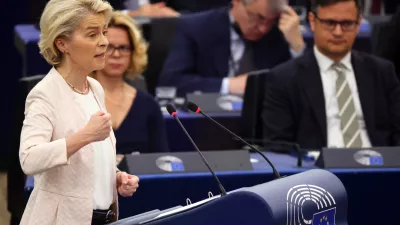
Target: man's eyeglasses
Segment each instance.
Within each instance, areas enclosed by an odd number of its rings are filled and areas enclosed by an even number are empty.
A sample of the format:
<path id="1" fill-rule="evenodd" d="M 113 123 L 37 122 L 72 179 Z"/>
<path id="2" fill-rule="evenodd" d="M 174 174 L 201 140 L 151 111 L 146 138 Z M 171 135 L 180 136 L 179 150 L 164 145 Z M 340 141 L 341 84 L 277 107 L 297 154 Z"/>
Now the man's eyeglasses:
<path id="1" fill-rule="evenodd" d="M 323 28 L 327 30 L 332 31 L 338 26 L 336 25 L 340 25 L 342 31 L 346 32 L 350 31 L 354 31 L 359 23 L 357 20 L 344 20 L 340 21 L 331 19 L 324 19 L 320 18 L 315 14 L 314 14 L 316 19 L 318 19 L 321 23 Z"/>
<path id="2" fill-rule="evenodd" d="M 119 52 L 122 56 L 126 56 L 131 54 L 133 49 L 131 49 L 133 48 L 127 45 L 115 46 L 111 44 L 109 44 L 107 48 L 106 53 L 107 55 L 111 55 L 116 51 L 114 50 L 118 50 Z"/>

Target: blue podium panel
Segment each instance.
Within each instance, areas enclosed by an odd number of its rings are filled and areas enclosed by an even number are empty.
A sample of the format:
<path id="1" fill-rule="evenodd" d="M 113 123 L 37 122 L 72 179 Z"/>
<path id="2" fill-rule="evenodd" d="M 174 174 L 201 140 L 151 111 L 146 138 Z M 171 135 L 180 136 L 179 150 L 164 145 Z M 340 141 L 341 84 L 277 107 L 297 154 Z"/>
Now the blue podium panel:
<path id="1" fill-rule="evenodd" d="M 265 202 L 267 202 L 271 209 L 274 224 L 285 224 L 281 222 L 288 224 L 298 225 L 309 224 L 320 224 L 320 220 L 333 221 L 337 221 L 330 224 L 343 225 L 347 224 L 347 194 L 345 188 L 339 179 L 331 173 L 325 170 L 310 170 L 301 173 L 277 180 L 272 181 L 268 183 L 254 186 L 250 188 L 245 188 L 241 190 L 256 193 L 264 198 Z"/>
<path id="2" fill-rule="evenodd" d="M 251 192 L 236 192 L 209 202 L 191 210 L 165 218 L 144 224 L 153 225 L 189 225 L 224 225 L 265 224 L 273 224 L 271 220 L 272 216 L 269 214 L 271 211 L 268 205 L 261 196 Z"/>
<path id="3" fill-rule="evenodd" d="M 168 214 L 162 214 L 152 219 L 139 224 L 165 225 L 183 225 L 187 224 L 196 225 L 229 225 L 258 224 L 279 225 L 283 224 L 298 225 L 315 225 L 326 224 L 347 225 L 347 196 L 346 191 L 342 183 L 336 176 L 329 172 L 324 170 L 310 170 L 305 172 L 258 185 L 248 188 L 244 188 L 232 191 L 225 196 L 212 198 L 200 205 L 190 208 L 186 207 L 180 208 L 186 210 L 178 211 L 172 211 Z M 118 225 L 134 225 L 139 223 L 121 221 L 113 224 Z"/>
<path id="4" fill-rule="evenodd" d="M 400 179 L 400 169 L 393 168 L 391 169 L 331 169 L 329 171 L 334 173 L 341 181 L 345 187 L 348 195 L 348 225 L 378 225 L 383 224 L 396 225 L 392 221 L 397 221 L 398 207 L 397 202 L 400 202 L 400 197 L 398 190 Z M 125 218 L 155 209 L 167 209 L 179 205 L 186 205 L 186 199 L 189 198 L 193 202 L 200 201 L 208 197 L 207 193 L 211 191 L 214 195 L 219 194 L 215 182 L 211 175 L 207 173 L 188 173 L 186 174 L 156 175 L 144 175 L 140 176 L 140 187 L 133 197 L 129 198 L 120 198 L 120 214 L 121 218 Z M 270 181 L 274 179 L 274 175 L 268 164 L 263 161 L 258 155 L 252 154 L 253 167 L 254 171 L 244 172 L 233 171 L 229 172 L 217 172 L 217 175 L 227 191 L 230 191 L 244 187 L 249 187 Z M 303 162 L 304 168 L 296 168 L 296 158 L 293 156 L 268 153 L 267 155 L 275 165 L 282 176 L 288 176 L 309 170 L 314 168 L 314 161 L 305 159 Z"/>

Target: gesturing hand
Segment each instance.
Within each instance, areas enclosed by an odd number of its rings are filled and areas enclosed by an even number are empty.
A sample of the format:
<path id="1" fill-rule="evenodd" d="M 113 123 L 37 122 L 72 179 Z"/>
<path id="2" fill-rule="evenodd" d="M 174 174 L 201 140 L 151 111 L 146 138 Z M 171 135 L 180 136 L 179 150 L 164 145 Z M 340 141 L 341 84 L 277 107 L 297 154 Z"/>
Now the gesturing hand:
<path id="1" fill-rule="evenodd" d="M 102 141 L 108 137 L 109 137 L 111 130 L 111 125 L 112 125 L 111 121 L 111 117 L 109 113 L 99 112 L 95 113 L 97 114 L 92 115 L 88 123 L 84 129 L 85 133 L 85 134 L 89 136 L 91 141 L 93 142 L 98 141 Z"/>
<path id="2" fill-rule="evenodd" d="M 128 174 L 125 172 L 118 172 L 117 175 L 117 189 L 120 195 L 124 197 L 128 197 L 133 195 L 136 191 L 139 186 L 139 178 L 136 176 Z"/>

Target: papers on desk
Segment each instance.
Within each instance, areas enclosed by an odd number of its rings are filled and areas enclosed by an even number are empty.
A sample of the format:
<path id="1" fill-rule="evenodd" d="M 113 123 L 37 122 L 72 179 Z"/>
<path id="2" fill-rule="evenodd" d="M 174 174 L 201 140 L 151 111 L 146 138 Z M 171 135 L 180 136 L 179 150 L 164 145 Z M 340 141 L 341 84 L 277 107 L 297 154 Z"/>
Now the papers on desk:
<path id="1" fill-rule="evenodd" d="M 174 210 L 166 212 L 161 214 L 156 217 L 157 218 L 167 217 L 167 216 L 179 213 L 196 207 L 202 205 L 215 199 L 220 197 L 220 195 L 216 196 L 214 196 L 210 198 L 194 203 L 191 204 Z"/>
<path id="2" fill-rule="evenodd" d="M 144 224 L 157 220 L 170 216 L 186 211 L 202 205 L 209 202 L 214 200 L 220 197 L 220 195 L 217 195 L 201 201 L 187 205 L 187 206 L 182 207 L 169 211 L 162 213 L 150 220 L 145 221 L 139 224 Z"/>
<path id="3" fill-rule="evenodd" d="M 315 160 L 317 160 L 319 158 L 320 152 L 321 151 L 309 151 L 308 150 L 307 155 L 311 157 Z"/>

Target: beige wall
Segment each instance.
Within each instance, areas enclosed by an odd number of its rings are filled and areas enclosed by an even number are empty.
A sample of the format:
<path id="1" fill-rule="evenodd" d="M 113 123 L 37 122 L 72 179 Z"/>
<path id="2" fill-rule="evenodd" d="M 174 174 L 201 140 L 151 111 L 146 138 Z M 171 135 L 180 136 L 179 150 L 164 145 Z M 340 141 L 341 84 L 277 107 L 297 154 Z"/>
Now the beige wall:
<path id="1" fill-rule="evenodd" d="M 7 177 L 6 173 L 0 173 L 0 225 L 9 225 L 9 221 L 10 217 L 8 212 L 7 209 Z"/>

